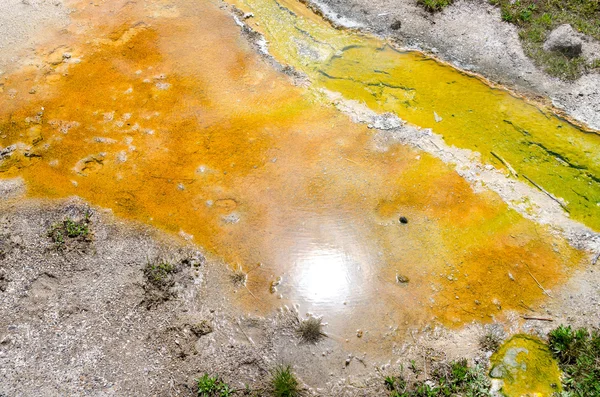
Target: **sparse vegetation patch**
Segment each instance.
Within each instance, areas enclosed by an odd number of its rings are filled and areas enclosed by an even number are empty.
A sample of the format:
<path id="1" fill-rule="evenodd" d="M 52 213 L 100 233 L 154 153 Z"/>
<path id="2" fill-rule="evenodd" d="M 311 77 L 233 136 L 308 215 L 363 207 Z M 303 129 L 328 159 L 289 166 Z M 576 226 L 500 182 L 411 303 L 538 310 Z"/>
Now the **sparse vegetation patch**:
<path id="1" fill-rule="evenodd" d="M 157 286 L 164 286 L 170 283 L 170 276 L 175 270 L 175 266 L 167 261 L 162 260 L 156 263 L 148 263 L 145 268 L 144 272 L 149 282 Z"/>
<path id="2" fill-rule="evenodd" d="M 182 267 L 181 263 L 160 258 L 147 263 L 143 270 L 146 281 L 144 285 L 145 295 L 144 303 L 148 309 L 155 307 L 160 303 L 171 299 L 175 294 L 172 287 L 175 287 L 175 276 Z"/>
<path id="3" fill-rule="evenodd" d="M 431 379 L 424 380 L 408 379 L 402 376 L 388 376 L 384 380 L 386 387 L 389 391 L 389 397 L 435 397 L 450 396 L 483 397 L 491 396 L 490 390 L 491 384 L 483 368 L 477 366 L 473 367 L 469 367 L 465 358 L 448 364 L 443 364 L 433 371 Z M 412 370 L 413 374 L 418 375 L 419 371 Z"/>
<path id="4" fill-rule="evenodd" d="M 560 326 L 550 332 L 548 344 L 553 354 L 558 361 L 560 367 L 563 372 L 563 385 L 564 391 L 560 396 L 569 397 L 600 396 L 600 331 L 596 329 L 590 331 L 583 328 L 575 330 L 568 326 Z"/>
<path id="5" fill-rule="evenodd" d="M 583 72 L 600 69 L 600 62 L 597 60 L 587 63 L 583 57 L 578 56 L 572 58 L 558 52 L 552 52 L 544 51 L 543 44 L 552 30 L 563 24 L 569 24 L 577 31 L 600 40 L 600 2 L 596 0 L 566 0 L 562 1 L 552 0 L 490 0 L 491 4 L 500 6 L 502 19 L 519 27 L 519 35 L 526 53 L 531 58 L 550 75 L 569 80 L 577 79 Z"/>
<path id="6" fill-rule="evenodd" d="M 453 3 L 454 0 L 418 0 L 417 3 L 430 12 L 437 12 L 442 10 Z"/>
<path id="7" fill-rule="evenodd" d="M 90 241 L 91 237 L 90 227 L 91 219 L 91 213 L 87 210 L 82 220 L 75 220 L 71 218 L 67 218 L 63 221 L 58 223 L 54 223 L 48 231 L 48 235 L 54 244 L 56 248 L 61 250 L 66 248 L 69 241 Z"/>
<path id="8" fill-rule="evenodd" d="M 227 397 L 232 396 L 235 391 L 226 383 L 218 377 L 213 377 L 208 374 L 204 374 L 201 378 L 196 379 L 197 387 L 197 397 Z"/>

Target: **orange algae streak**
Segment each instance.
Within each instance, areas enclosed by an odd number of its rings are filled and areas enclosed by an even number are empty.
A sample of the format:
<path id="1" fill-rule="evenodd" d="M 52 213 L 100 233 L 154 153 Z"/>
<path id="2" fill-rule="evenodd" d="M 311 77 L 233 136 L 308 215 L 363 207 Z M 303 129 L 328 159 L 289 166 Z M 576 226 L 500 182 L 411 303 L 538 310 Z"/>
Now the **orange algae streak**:
<path id="1" fill-rule="evenodd" d="M 126 19 L 91 29 L 91 36 L 101 37 L 85 45 L 70 44 L 81 63 L 42 68 L 43 73 L 28 71 L 8 79 L 1 101 L 0 147 L 17 146 L 0 164 L 2 177 L 22 176 L 27 182 L 30 196 L 56 198 L 77 195 L 126 217 L 151 224 L 171 232 L 192 235 L 194 241 L 230 264 L 248 270 L 251 295 L 242 290 L 236 299 L 242 304 L 262 312 L 285 303 L 300 303 L 302 308 L 327 316 L 331 331 L 348 337 L 357 327 L 381 333 L 391 324 L 402 329 L 435 320 L 450 325 L 491 318 L 503 309 L 519 309 L 521 305 L 533 305 L 543 297 L 530 272 L 548 290 L 562 281 L 569 266 L 579 261 L 580 255 L 563 241 L 509 209 L 494 193 L 477 193 L 443 162 L 396 143 L 380 148 L 373 139 L 374 131 L 353 123 L 332 108 L 318 104 L 310 92 L 292 85 L 288 77 L 275 71 L 251 50 L 230 17 L 210 2 L 174 1 L 170 10 L 127 6 Z M 81 13 L 87 18 L 107 12 L 102 8 Z M 398 216 L 407 216 L 410 223 L 401 225 Z M 37 94 L 27 94 L 31 85 L 38 86 Z M 409 283 L 398 283 L 399 276 L 408 278 Z"/>

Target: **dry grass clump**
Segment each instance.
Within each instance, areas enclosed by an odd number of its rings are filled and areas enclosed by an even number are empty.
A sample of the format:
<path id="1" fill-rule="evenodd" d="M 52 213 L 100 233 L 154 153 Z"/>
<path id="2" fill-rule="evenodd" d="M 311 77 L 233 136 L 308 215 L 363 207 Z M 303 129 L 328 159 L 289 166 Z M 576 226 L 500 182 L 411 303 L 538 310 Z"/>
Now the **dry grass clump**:
<path id="1" fill-rule="evenodd" d="M 502 337 L 496 333 L 492 332 L 488 332 L 479 339 L 479 344 L 482 350 L 486 351 L 495 352 L 500 346 L 502 342 Z"/>
<path id="2" fill-rule="evenodd" d="M 327 335 L 322 331 L 322 327 L 323 329 L 322 319 L 313 317 L 309 317 L 309 318 L 299 321 L 296 331 L 301 340 L 306 343 L 310 343 L 315 344 Z"/>
<path id="3" fill-rule="evenodd" d="M 231 275 L 231 279 L 234 285 L 237 286 L 246 286 L 247 278 L 248 278 L 248 274 L 242 270 L 241 266 L 239 266 L 235 269 L 234 269 Z"/>

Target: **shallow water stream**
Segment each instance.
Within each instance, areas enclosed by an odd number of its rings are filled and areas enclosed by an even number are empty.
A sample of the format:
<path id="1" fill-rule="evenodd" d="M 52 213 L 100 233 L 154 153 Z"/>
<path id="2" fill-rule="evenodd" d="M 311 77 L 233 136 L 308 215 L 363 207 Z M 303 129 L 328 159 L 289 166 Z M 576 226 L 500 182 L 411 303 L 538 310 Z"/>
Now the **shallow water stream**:
<path id="1" fill-rule="evenodd" d="M 150 224 L 193 241 L 234 270 L 237 266 L 249 274 L 247 288 L 240 288 L 231 298 L 250 312 L 265 314 L 286 303 L 324 317 L 330 335 L 354 348 L 380 350 L 406 336 L 406 332 L 433 322 L 455 327 L 471 321 L 501 318 L 506 310 L 521 310 L 544 301 L 543 290 L 560 285 L 582 258 L 564 239 L 513 211 L 492 191 L 477 192 L 448 165 L 428 154 L 398 143 L 392 135 L 354 123 L 313 89 L 297 85 L 256 52 L 224 4 L 206 0 L 157 1 L 138 3 L 124 1 L 76 3 L 72 26 L 50 37 L 47 47 L 38 49 L 39 63 L 6 78 L 0 94 L 0 148 L 9 148 L 0 164 L 2 178 L 24 177 L 30 197 L 58 198 L 77 195 L 126 218 Z M 377 111 L 392 111 L 421 127 L 432 127 L 450 143 L 480 151 L 487 161 L 494 150 L 516 169 L 566 201 L 572 216 L 597 229 L 600 225 L 598 135 L 582 131 L 535 106 L 417 53 L 401 53 L 374 39 L 335 30 L 297 3 L 245 0 L 240 4 L 256 15 L 249 21 L 266 34 L 273 56 L 307 74 L 314 88 L 325 88 L 362 101 Z"/>
<path id="2" fill-rule="evenodd" d="M 600 231 L 600 136 L 597 132 L 584 130 L 556 116 L 551 110 L 518 98 L 501 88 L 492 88 L 476 77 L 458 71 L 420 53 L 399 51 L 390 44 L 372 37 L 335 29 L 296 0 L 235 0 L 238 5 L 255 16 L 246 22 L 265 35 L 269 50 L 279 61 L 298 69 L 307 74 L 315 86 L 341 93 L 346 98 L 363 102 L 377 112 L 392 112 L 409 122 L 442 135 L 448 144 L 478 152 L 484 161 L 493 163 L 500 168 L 511 166 L 522 179 L 538 184 L 561 200 L 572 217 Z"/>

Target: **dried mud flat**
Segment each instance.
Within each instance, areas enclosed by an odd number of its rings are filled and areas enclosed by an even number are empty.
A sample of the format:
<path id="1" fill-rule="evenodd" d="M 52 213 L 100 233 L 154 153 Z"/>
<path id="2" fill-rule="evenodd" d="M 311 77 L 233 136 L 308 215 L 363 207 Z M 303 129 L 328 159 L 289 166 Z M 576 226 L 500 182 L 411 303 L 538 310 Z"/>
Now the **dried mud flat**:
<path id="1" fill-rule="evenodd" d="M 24 203 L 2 202 L 0 221 L 0 346 L 0 396 L 121 395 L 194 396 L 193 379 L 205 372 L 220 374 L 238 389 L 249 383 L 258 388 L 267 377 L 269 369 L 280 362 L 293 360 L 299 366 L 310 359 L 312 369 L 306 366 L 306 378 L 327 372 L 332 356 L 314 361 L 313 353 L 334 350 L 333 344 L 326 342 L 316 349 L 300 344 L 291 326 L 295 313 L 283 310 L 269 318 L 248 316 L 235 311 L 226 298 L 234 289 L 230 276 L 219 263 L 210 263 L 195 248 L 144 227 L 118 222 L 110 213 L 91 208 L 76 198 L 60 202 L 28 201 Z M 87 241 L 67 241 L 63 249 L 58 250 L 48 236 L 49 227 L 67 218 L 78 219 L 88 210 L 91 214 L 91 238 Z M 173 279 L 159 290 L 144 274 L 148 261 L 168 259 L 175 267 Z"/>

